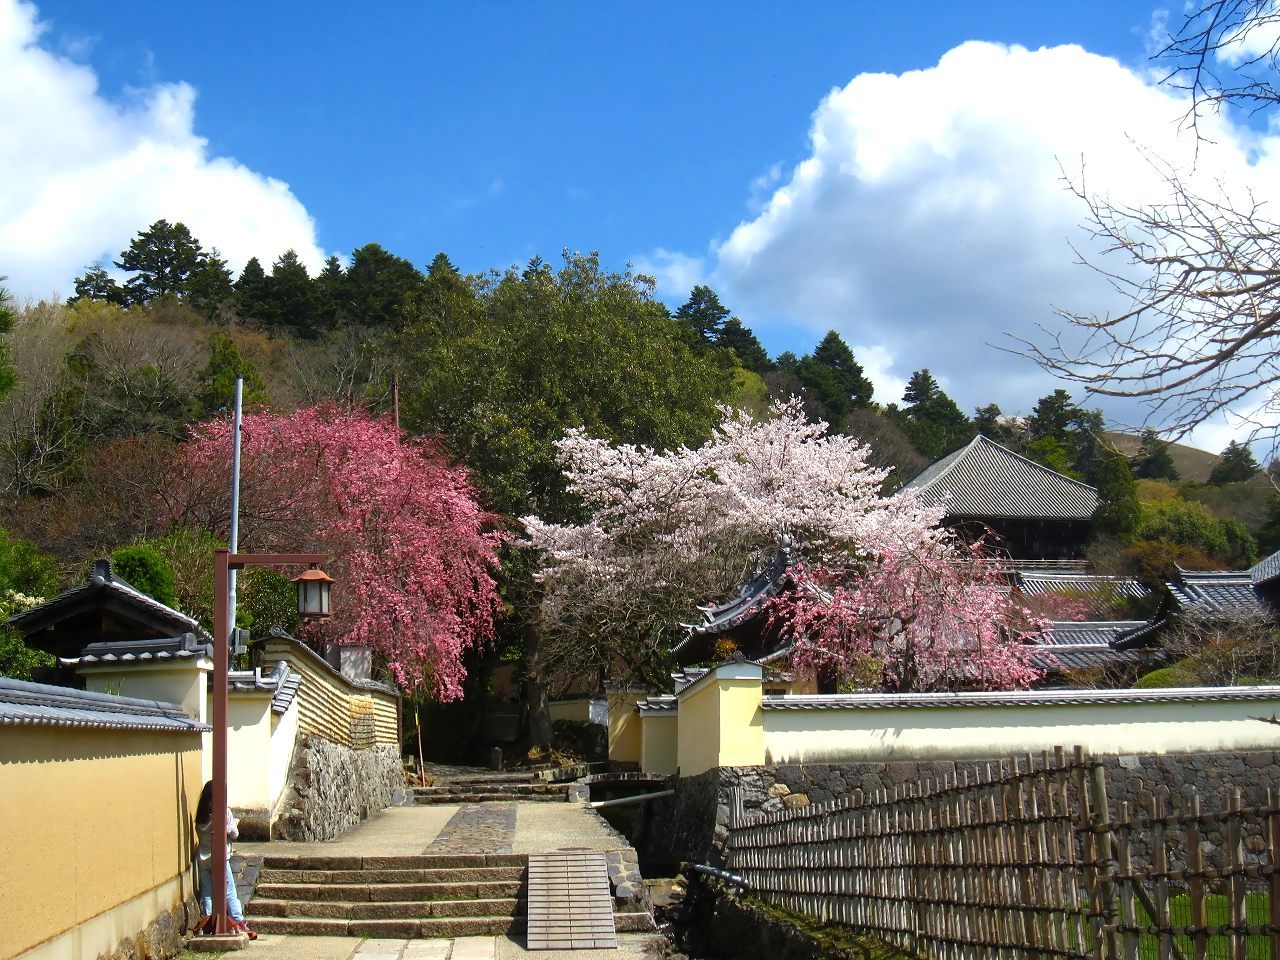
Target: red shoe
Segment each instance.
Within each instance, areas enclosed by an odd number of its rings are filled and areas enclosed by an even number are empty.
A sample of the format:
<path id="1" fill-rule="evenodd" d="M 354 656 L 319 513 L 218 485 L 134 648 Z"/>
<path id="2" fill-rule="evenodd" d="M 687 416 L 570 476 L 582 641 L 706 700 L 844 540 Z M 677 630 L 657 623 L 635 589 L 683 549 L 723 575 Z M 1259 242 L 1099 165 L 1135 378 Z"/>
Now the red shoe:
<path id="1" fill-rule="evenodd" d="M 247 935 L 249 941 L 256 941 L 259 935 L 249 927 L 245 921 L 238 921 L 232 920 L 231 923 L 234 929 Z"/>

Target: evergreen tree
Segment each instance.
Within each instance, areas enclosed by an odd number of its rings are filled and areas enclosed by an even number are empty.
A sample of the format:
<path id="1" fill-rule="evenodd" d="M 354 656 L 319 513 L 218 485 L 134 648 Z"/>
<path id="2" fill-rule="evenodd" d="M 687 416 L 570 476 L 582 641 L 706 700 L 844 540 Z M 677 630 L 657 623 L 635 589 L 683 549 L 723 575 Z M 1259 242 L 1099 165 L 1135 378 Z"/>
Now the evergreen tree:
<path id="1" fill-rule="evenodd" d="M 163 296 L 180 296 L 184 294 L 187 279 L 200 263 L 202 251 L 199 243 L 182 222 L 171 224 L 163 218 L 137 234 L 129 246 L 113 264 L 119 268 L 134 275 L 125 282 L 125 295 L 130 303 L 146 303 Z"/>
<path id="2" fill-rule="evenodd" d="M 1068 429 L 1079 414 L 1079 410 L 1066 390 L 1060 388 L 1038 401 L 1028 422 L 1028 427 L 1031 439 L 1051 438 L 1064 444 L 1068 443 Z"/>
<path id="3" fill-rule="evenodd" d="M 851 409 L 869 405 L 874 390 L 850 349 L 835 330 L 828 332 L 811 355 L 804 358 L 795 365 L 795 372 L 800 381 L 811 393 L 811 400 L 815 401 L 822 411 L 823 417 L 829 424 L 840 425 Z"/>
<path id="4" fill-rule="evenodd" d="M 1209 482 L 1214 485 L 1220 485 L 1247 481 L 1257 473 L 1260 468 L 1250 449 L 1245 445 L 1232 440 L 1221 454 L 1221 458 L 1210 473 Z"/>
<path id="5" fill-rule="evenodd" d="M 4 276 L 0 276 L 0 401 L 17 385 L 17 372 L 10 360 L 6 336 L 12 329 L 16 321 L 16 315 L 12 306 L 12 299 L 8 290 L 3 286 Z"/>
<path id="6" fill-rule="evenodd" d="M 87 268 L 84 274 L 75 280 L 73 297 L 68 298 L 68 305 L 77 300 L 85 299 L 105 302 L 121 306 L 125 305 L 126 298 L 123 290 L 107 272 L 101 263 L 96 262 Z"/>
<path id="7" fill-rule="evenodd" d="M 1180 477 L 1169 451 L 1169 443 L 1163 440 L 1155 429 L 1148 428 L 1143 431 L 1139 452 L 1135 462 L 1134 476 L 1142 479 L 1165 480 L 1175 483 L 1179 481 Z"/>
<path id="8" fill-rule="evenodd" d="M 324 267 L 314 282 L 316 293 L 316 314 L 321 326 L 327 329 L 334 329 L 346 320 L 346 273 L 337 256 L 332 255 L 326 259 Z"/>
<path id="9" fill-rule="evenodd" d="M 925 368 L 912 374 L 903 395 L 904 407 L 897 415 L 905 433 L 917 450 L 929 460 L 934 460 L 959 447 L 974 436 L 974 426 L 953 401 L 940 387 L 929 370 Z"/>
<path id="10" fill-rule="evenodd" d="M 1134 477 L 1124 456 L 1114 449 L 1104 447 L 1099 454 L 1090 478 L 1099 493 L 1099 504 L 1094 517 L 1096 531 L 1124 541 L 1131 539 L 1138 526 L 1140 514 Z"/>
<path id="11" fill-rule="evenodd" d="M 271 319 L 271 307 L 269 281 L 257 257 L 252 257 L 246 264 L 234 285 L 236 311 L 241 320 L 255 325 L 267 325 Z"/>
<path id="12" fill-rule="evenodd" d="M 267 284 L 269 323 L 302 338 L 314 338 L 320 333 L 317 322 L 318 304 L 318 292 L 305 267 L 294 250 L 289 249 L 275 261 Z"/>
<path id="13" fill-rule="evenodd" d="M 186 298 L 190 305 L 211 319 L 216 318 L 221 308 L 231 303 L 235 293 L 227 263 L 215 249 L 201 256 L 196 266 L 187 279 L 185 285 Z"/>
<path id="14" fill-rule="evenodd" d="M 720 301 L 717 295 L 709 286 L 697 285 L 692 290 L 688 299 L 675 313 L 675 318 L 688 335 L 690 343 L 695 346 L 708 347 L 716 343 L 724 323 L 729 318 L 730 312 Z"/>
<path id="15" fill-rule="evenodd" d="M 136 545 L 117 549 L 111 556 L 113 572 L 117 573 L 132 586 L 159 602 L 172 607 L 178 602 L 173 570 L 165 559 L 150 546 Z"/>
<path id="16" fill-rule="evenodd" d="M 234 390 L 236 377 L 241 375 L 244 379 L 242 398 L 245 406 L 259 405 L 265 402 L 265 385 L 253 364 L 243 357 L 233 341 L 225 335 L 215 331 L 209 336 L 210 358 L 200 374 L 196 395 L 197 419 L 205 419 L 221 410 L 231 409 L 234 402 Z"/>
<path id="17" fill-rule="evenodd" d="M 771 370 L 774 366 L 764 348 L 751 330 L 742 323 L 737 317 L 731 316 L 723 323 L 716 339 L 716 346 L 733 350 L 741 365 L 746 369 L 758 374 L 762 374 Z"/>
<path id="18" fill-rule="evenodd" d="M 1008 448 L 1020 452 L 1025 445 L 1025 429 L 1017 419 L 1005 416 L 998 404 L 992 403 L 975 409 L 973 420 L 973 427 L 976 432 Z"/>
<path id="19" fill-rule="evenodd" d="M 424 277 L 409 261 L 388 252 L 376 243 L 370 243 L 355 250 L 346 277 L 347 300 L 351 311 L 350 321 L 361 325 L 379 328 L 399 328 L 400 314 L 408 297 L 420 290 Z"/>

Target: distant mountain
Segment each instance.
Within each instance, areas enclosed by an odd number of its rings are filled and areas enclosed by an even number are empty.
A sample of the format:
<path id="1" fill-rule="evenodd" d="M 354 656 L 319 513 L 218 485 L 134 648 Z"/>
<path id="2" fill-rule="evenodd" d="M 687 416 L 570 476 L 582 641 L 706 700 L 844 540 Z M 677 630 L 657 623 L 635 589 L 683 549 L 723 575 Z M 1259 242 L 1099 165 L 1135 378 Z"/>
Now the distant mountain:
<path id="1" fill-rule="evenodd" d="M 1211 472 L 1221 458 L 1216 454 L 1182 444 L 1169 442 L 1169 452 L 1182 482 L 1207 483 Z M 1141 442 L 1141 436 L 1113 431 L 1109 431 L 1104 435 L 1125 457 L 1132 458 L 1138 455 Z"/>

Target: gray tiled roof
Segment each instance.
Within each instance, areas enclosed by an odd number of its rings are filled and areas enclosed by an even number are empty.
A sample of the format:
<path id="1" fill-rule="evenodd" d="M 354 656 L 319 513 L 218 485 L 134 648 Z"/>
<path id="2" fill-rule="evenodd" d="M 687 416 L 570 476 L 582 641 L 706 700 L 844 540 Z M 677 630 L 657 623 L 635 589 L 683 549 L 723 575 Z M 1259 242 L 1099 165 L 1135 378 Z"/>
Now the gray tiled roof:
<path id="1" fill-rule="evenodd" d="M 1099 503 L 1097 489 L 1025 458 L 979 434 L 968 444 L 931 465 L 906 484 L 925 504 L 945 506 L 948 516 L 984 518 L 1041 518 L 1086 520 L 1092 517 Z"/>
<path id="2" fill-rule="evenodd" d="M 1135 650 L 1118 650 L 1106 645 L 1085 645 L 1045 647 L 1042 652 L 1033 652 L 1030 658 L 1032 665 L 1051 674 L 1074 670 L 1089 669 L 1103 669 L 1124 663 L 1142 664 L 1147 662 L 1147 656 Z"/>
<path id="3" fill-rule="evenodd" d="M 63 665 L 76 666 L 133 663 L 152 663 L 179 660 L 191 660 L 212 656 L 212 644 L 189 632 L 177 637 L 154 639 L 96 642 L 87 645 L 78 657 L 58 658 Z"/>
<path id="4" fill-rule="evenodd" d="M 1042 573 L 1019 569 L 1014 572 L 1016 585 L 1026 594 L 1033 595 L 1048 593 L 1076 593 L 1114 597 L 1118 599 L 1124 597 L 1142 598 L 1150 594 L 1149 588 L 1136 579 L 1083 573 Z"/>
<path id="5" fill-rule="evenodd" d="M 291 670 L 287 662 L 277 660 L 269 673 L 264 675 L 261 668 L 244 671 L 228 671 L 228 689 L 240 692 L 268 692 L 272 694 L 271 708 L 274 713 L 281 714 L 287 710 L 303 680 L 302 674 Z"/>
<path id="6" fill-rule="evenodd" d="M 1265 606 L 1265 601 L 1256 593 L 1254 580 L 1250 571 L 1212 571 L 1186 570 L 1178 568 L 1179 582 L 1169 584 L 1170 591 L 1177 604 L 1185 610 L 1193 609 L 1199 612 L 1230 612 Z"/>
<path id="7" fill-rule="evenodd" d="M 1044 644 L 1053 646 L 1108 645 L 1119 636 L 1145 625 L 1147 621 L 1103 621 L 1081 622 L 1056 621 L 1051 623 L 1044 637 Z"/>
<path id="8" fill-rule="evenodd" d="M 64 687 L 33 683 L 0 677 L 0 726 L 17 725 L 57 726 L 83 728 L 122 729 L 183 733 L 207 731 L 211 728 L 192 719 L 175 704 L 95 693 Z"/>
<path id="9" fill-rule="evenodd" d="M 677 698 L 672 695 L 653 696 L 637 702 L 637 709 L 642 714 L 668 713 L 677 710 Z"/>
<path id="10" fill-rule="evenodd" d="M 1123 703 L 1165 703 L 1222 701 L 1280 701 L 1280 684 L 1254 687 L 1202 688 L 1063 690 L 893 694 L 875 693 L 830 695 L 764 696 L 761 703 L 765 710 L 831 709 L 934 708 L 1077 705 Z"/>
<path id="11" fill-rule="evenodd" d="M 69 606 L 98 592 L 110 594 L 144 610 L 173 627 L 175 633 L 192 632 L 206 640 L 211 638 L 195 619 L 156 600 L 131 585 L 113 572 L 109 561 L 97 560 L 91 577 L 85 583 L 62 592 L 44 603 L 29 609 L 11 618 L 9 623 L 21 632 L 26 632 L 24 628 L 33 627 L 57 613 L 59 609 Z"/>
<path id="12" fill-rule="evenodd" d="M 1277 551 L 1254 565 L 1249 571 L 1255 584 L 1263 584 L 1280 576 L 1280 551 Z"/>
<path id="13" fill-rule="evenodd" d="M 676 652 L 693 636 L 716 635 L 729 631 L 757 616 L 764 606 L 783 589 L 787 581 L 787 571 L 794 559 L 789 546 L 785 544 L 750 580 L 739 586 L 737 595 L 715 606 L 700 607 L 704 617 L 703 623 L 684 625 L 687 634 L 686 639 L 675 647 Z"/>

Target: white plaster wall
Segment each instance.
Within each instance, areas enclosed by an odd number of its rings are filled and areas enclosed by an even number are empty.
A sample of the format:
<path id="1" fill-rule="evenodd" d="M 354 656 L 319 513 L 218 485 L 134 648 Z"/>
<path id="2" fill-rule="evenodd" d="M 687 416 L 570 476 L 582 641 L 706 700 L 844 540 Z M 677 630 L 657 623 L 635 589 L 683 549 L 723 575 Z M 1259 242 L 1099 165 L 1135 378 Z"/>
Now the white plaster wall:
<path id="1" fill-rule="evenodd" d="M 1280 748 L 1280 727 L 1255 719 L 1280 714 L 1280 697 L 1259 701 L 1202 701 L 1198 702 L 975 706 L 936 708 L 909 708 L 764 710 L 766 763 L 911 760 L 982 759 L 1077 745 L 1097 754 L 1147 754 Z"/>
<path id="2" fill-rule="evenodd" d="M 233 807 L 260 810 L 270 810 L 272 805 L 270 752 L 271 742 L 271 693 L 267 691 L 241 693 L 231 692 L 228 699 L 228 804 Z"/>
<path id="3" fill-rule="evenodd" d="M 288 709 L 281 715 L 272 715 L 272 729 L 269 748 L 269 802 L 266 809 L 274 812 L 287 785 L 289 772 L 298 731 L 298 700 L 296 696 L 290 703 Z"/>

